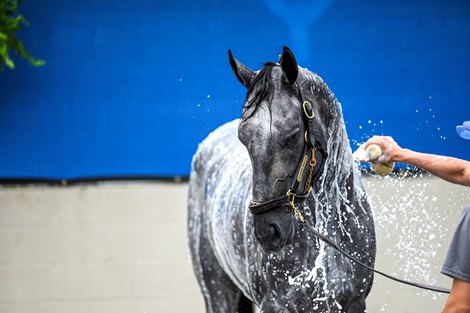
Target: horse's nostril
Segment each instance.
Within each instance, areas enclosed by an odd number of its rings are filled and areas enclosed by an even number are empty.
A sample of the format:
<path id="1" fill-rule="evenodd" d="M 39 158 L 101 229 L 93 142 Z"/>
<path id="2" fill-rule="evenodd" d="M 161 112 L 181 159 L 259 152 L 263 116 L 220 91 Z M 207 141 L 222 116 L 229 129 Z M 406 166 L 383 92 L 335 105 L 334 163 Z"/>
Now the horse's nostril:
<path id="1" fill-rule="evenodd" d="M 271 243 L 277 246 L 283 245 L 282 244 L 282 235 L 280 230 L 278 226 L 274 224 L 270 224 L 269 227 L 269 239 Z"/>
<path id="2" fill-rule="evenodd" d="M 282 249 L 288 242 L 291 237 L 290 234 L 289 228 L 271 218 L 264 216 L 259 215 L 255 216 L 254 225 L 254 233 L 256 240 L 260 243 L 262 247 L 265 252 L 276 252 Z"/>
<path id="3" fill-rule="evenodd" d="M 279 235 L 279 231 L 277 227 L 273 224 L 270 224 L 269 227 L 269 235 L 272 239 L 273 238 L 277 235 Z"/>

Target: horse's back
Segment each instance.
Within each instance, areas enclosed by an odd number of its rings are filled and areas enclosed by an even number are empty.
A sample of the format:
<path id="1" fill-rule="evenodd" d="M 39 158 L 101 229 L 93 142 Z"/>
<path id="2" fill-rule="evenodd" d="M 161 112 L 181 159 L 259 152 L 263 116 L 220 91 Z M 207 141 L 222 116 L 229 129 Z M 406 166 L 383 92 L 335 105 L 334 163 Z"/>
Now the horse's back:
<path id="1" fill-rule="evenodd" d="M 189 183 L 188 210 L 188 234 L 193 266 L 200 283 L 207 279 L 203 272 L 205 268 L 204 259 L 213 259 L 210 267 L 220 266 L 224 273 L 241 289 L 246 289 L 245 273 L 246 267 L 243 263 L 245 259 L 244 241 L 246 237 L 247 220 L 247 201 L 251 186 L 251 165 L 246 149 L 239 141 L 237 137 L 238 119 L 225 124 L 215 130 L 204 140 L 200 144 L 193 158 L 192 167 Z"/>
<path id="2" fill-rule="evenodd" d="M 237 128 L 240 120 L 234 120 L 219 127 L 211 133 L 200 143 L 194 156 L 192 162 L 189 184 L 190 187 L 188 209 L 191 211 L 197 208 L 199 203 L 192 203 L 196 200 L 203 201 L 211 198 L 217 190 L 227 190 L 232 189 L 234 183 L 226 182 L 231 178 L 231 172 L 241 172 L 249 166 L 249 159 L 246 150 L 237 138 Z M 225 183 L 228 185 L 221 186 Z"/>
<path id="3" fill-rule="evenodd" d="M 223 166 L 230 168 L 229 155 L 232 150 L 237 150 L 236 127 L 238 121 L 234 120 L 219 127 L 207 136 L 199 145 L 196 152 L 193 157 L 189 182 L 188 209 L 188 218 L 191 226 L 192 219 L 201 218 L 202 211 L 205 206 L 209 193 L 213 192 L 213 188 L 218 184 L 217 179 L 222 174 L 221 170 Z"/>

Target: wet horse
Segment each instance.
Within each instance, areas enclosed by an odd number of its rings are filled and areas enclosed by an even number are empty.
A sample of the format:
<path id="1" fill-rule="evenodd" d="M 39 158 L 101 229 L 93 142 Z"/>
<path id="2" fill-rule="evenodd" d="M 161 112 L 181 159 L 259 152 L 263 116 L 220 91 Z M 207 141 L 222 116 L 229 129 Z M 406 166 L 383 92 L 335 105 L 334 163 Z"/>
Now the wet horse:
<path id="1" fill-rule="evenodd" d="M 188 209 L 188 235 L 193 268 L 204 297 L 207 312 L 251 312 L 253 302 L 262 312 L 366 312 L 365 299 L 372 285 L 373 273 L 350 260 L 314 236 L 303 226 L 302 219 L 335 242 L 344 250 L 367 265 L 374 266 L 376 247 L 373 217 L 358 169 L 354 164 L 340 105 L 328 87 L 319 76 L 297 65 L 294 54 L 285 46 L 278 63 L 266 63 L 261 70 L 255 72 L 235 59 L 229 50 L 229 62 L 237 78 L 248 89 L 241 119 L 220 126 L 202 142 L 193 158 L 189 186 Z"/>

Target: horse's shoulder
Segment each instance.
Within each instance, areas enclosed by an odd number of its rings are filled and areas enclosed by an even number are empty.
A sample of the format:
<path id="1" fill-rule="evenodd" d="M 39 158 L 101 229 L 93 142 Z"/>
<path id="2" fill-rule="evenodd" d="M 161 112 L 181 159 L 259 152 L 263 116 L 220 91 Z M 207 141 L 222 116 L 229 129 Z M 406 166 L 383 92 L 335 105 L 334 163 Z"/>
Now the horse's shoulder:
<path id="1" fill-rule="evenodd" d="M 202 154 L 207 153 L 222 146 L 232 146 L 237 143 L 237 132 L 239 121 L 239 119 L 237 119 L 226 123 L 218 127 L 207 136 L 199 145 L 196 154 Z"/>
<path id="2" fill-rule="evenodd" d="M 244 155 L 247 153 L 243 146 L 238 139 L 238 128 L 239 120 L 237 119 L 230 122 L 228 122 L 220 126 L 210 133 L 199 145 L 192 161 L 192 170 L 200 173 L 213 171 L 217 172 L 216 168 L 221 164 L 231 164 L 227 162 L 237 157 L 241 157 L 244 161 Z"/>

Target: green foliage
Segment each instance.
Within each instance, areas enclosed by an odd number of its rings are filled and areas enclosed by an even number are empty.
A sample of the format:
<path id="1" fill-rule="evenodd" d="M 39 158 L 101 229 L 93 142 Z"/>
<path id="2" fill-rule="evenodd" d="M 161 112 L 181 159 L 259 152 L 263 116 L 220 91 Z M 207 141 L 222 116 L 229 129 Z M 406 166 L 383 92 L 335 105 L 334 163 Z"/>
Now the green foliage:
<path id="1" fill-rule="evenodd" d="M 5 67 L 12 69 L 14 69 L 15 65 L 9 55 L 10 49 L 16 52 L 28 61 L 32 66 L 41 66 L 45 64 L 45 61 L 33 57 L 26 49 L 22 43 L 17 37 L 15 33 L 24 25 L 29 25 L 23 15 L 18 13 L 18 8 L 21 3 L 21 0 L 0 0 L 0 71 L 3 71 Z"/>

